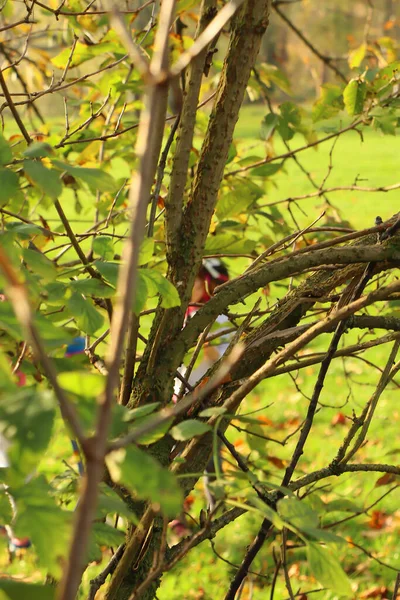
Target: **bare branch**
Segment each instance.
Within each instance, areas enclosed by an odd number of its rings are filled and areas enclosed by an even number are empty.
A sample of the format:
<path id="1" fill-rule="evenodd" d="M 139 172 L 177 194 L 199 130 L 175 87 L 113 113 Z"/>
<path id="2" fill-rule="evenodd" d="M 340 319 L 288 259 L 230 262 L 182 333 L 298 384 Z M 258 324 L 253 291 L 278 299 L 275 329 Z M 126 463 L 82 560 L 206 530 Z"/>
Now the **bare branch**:
<path id="1" fill-rule="evenodd" d="M 306 145 L 276 156 L 258 161 L 257 162 L 232 171 L 230 171 L 225 174 L 225 178 L 227 178 L 237 174 L 246 172 L 254 168 L 280 160 L 284 160 L 291 157 L 296 154 L 303 151 L 339 136 L 349 131 L 356 129 L 359 125 L 363 123 L 363 119 L 358 119 L 351 124 L 341 129 L 337 132 L 330 134 L 325 137 L 310 143 Z"/>
<path id="2" fill-rule="evenodd" d="M 171 67 L 170 72 L 172 77 L 179 75 L 189 64 L 191 60 L 201 53 L 220 31 L 229 20 L 233 16 L 244 0 L 232 0 L 223 7 L 206 28 L 199 36 L 191 47 L 179 57 L 175 64 Z"/>
<path id="3" fill-rule="evenodd" d="M 147 206 L 161 144 L 167 104 L 167 85 L 157 84 L 149 88 L 145 111 L 141 115 L 136 152 L 139 159 L 139 169 L 132 178 L 129 198 L 132 211 L 132 221 L 129 237 L 124 246 L 122 254 L 123 258 L 117 286 L 117 303 L 111 324 L 110 343 L 107 360 L 108 372 L 105 389 L 98 411 L 96 425 L 96 435 L 91 445 L 86 447 L 87 468 L 86 479 L 78 506 L 68 564 L 60 587 L 59 600 L 74 600 L 79 586 L 87 544 L 97 503 L 98 486 L 103 476 L 103 463 L 107 447 L 107 437 L 110 421 L 112 405 L 115 399 L 115 391 L 119 377 L 119 369 L 127 326 L 136 287 L 136 271 L 140 244 L 144 231 Z M 155 42 L 155 49 L 151 65 L 155 73 L 159 73 L 168 66 L 168 32 L 173 16 L 175 0 L 166 0 L 162 5 L 160 17 L 160 27 L 157 32 Z"/>
<path id="4" fill-rule="evenodd" d="M 277 3 L 273 3 L 273 7 L 275 11 L 280 17 L 292 30 L 303 42 L 311 51 L 315 55 L 325 64 L 345 83 L 347 83 L 347 79 L 343 73 L 333 63 L 331 58 L 323 55 L 310 41 L 294 24 L 280 9 Z"/>

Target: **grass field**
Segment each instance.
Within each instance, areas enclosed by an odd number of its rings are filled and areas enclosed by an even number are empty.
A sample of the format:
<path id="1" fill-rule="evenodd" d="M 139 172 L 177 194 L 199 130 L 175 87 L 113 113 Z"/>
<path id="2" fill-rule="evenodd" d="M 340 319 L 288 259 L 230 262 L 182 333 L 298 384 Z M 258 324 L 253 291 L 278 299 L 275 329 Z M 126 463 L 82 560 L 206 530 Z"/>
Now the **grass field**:
<path id="1" fill-rule="evenodd" d="M 395 136 L 384 136 L 378 131 L 369 128 L 363 130 L 363 140 L 358 133 L 351 131 L 344 134 L 339 138 L 334 148 L 332 158 L 333 168 L 324 187 L 347 186 L 354 185 L 356 180 L 359 186 L 368 187 L 388 186 L 400 181 L 400 145 L 399 138 Z M 329 195 L 329 200 L 343 210 L 343 216 L 348 218 L 356 228 L 371 227 L 376 215 L 380 214 L 384 220 L 400 209 L 400 190 L 388 193 L 382 192 L 370 193 L 366 192 L 345 191 L 335 192 Z M 271 186 L 268 200 L 275 202 L 293 196 L 297 196 L 316 191 L 296 164 L 293 159 L 286 162 L 284 171 L 278 173 L 272 178 L 276 187 Z M 261 122 L 267 111 L 266 107 L 258 105 L 247 105 L 242 110 L 235 132 L 235 138 L 252 142 L 251 154 L 265 156 L 265 144 L 260 140 Z M 329 165 L 329 154 L 333 144 L 333 139 L 320 145 L 317 149 L 313 148 L 300 152 L 297 156 L 302 165 L 312 176 L 318 186 L 325 179 Z M 292 207 L 296 216 L 303 225 L 315 218 L 319 212 L 318 208 L 323 202 L 315 198 L 298 201 L 302 208 L 307 214 L 306 218 L 298 208 Z M 298 134 L 290 143 L 291 150 L 306 145 L 305 139 Z M 287 151 L 282 142 L 276 142 L 275 151 L 279 154 Z M 327 134 L 320 133 L 320 138 Z"/>

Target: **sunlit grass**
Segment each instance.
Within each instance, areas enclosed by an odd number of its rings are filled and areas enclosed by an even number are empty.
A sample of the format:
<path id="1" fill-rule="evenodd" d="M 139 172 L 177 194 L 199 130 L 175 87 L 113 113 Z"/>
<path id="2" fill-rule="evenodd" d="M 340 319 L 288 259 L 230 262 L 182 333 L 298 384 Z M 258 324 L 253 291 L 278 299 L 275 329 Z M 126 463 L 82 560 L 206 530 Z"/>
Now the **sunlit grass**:
<path id="1" fill-rule="evenodd" d="M 399 162 L 399 141 L 397 136 L 384 135 L 369 127 L 362 129 L 362 137 L 358 132 L 350 131 L 339 137 L 332 154 L 332 169 L 324 187 L 349 186 L 356 184 L 363 187 L 374 187 L 387 186 L 400 181 Z M 398 201 L 400 190 L 387 193 L 383 192 L 370 193 L 366 192 L 346 191 L 334 192 L 328 195 L 329 200 L 342 211 L 342 216 L 351 222 L 357 228 L 372 226 L 376 215 L 380 214 L 385 220 L 398 210 Z M 285 162 L 284 170 L 273 176 L 267 202 L 274 202 L 295 196 L 300 196 L 316 190 L 292 158 Z M 235 138 L 252 147 L 251 154 L 265 156 L 266 148 L 260 137 L 262 119 L 269 110 L 263 105 L 246 105 L 242 109 L 235 131 Z M 324 181 L 328 171 L 331 151 L 334 139 L 297 154 L 298 160 L 313 178 L 318 186 Z M 298 201 L 298 206 L 292 204 L 292 209 L 297 220 L 303 225 L 313 220 L 321 211 L 323 199 L 310 198 Z M 307 145 L 306 139 L 297 134 L 289 143 L 291 149 L 297 148 Z M 275 135 L 274 149 L 277 154 L 288 152 L 283 143 Z M 319 138 L 327 135 L 320 131 Z"/>

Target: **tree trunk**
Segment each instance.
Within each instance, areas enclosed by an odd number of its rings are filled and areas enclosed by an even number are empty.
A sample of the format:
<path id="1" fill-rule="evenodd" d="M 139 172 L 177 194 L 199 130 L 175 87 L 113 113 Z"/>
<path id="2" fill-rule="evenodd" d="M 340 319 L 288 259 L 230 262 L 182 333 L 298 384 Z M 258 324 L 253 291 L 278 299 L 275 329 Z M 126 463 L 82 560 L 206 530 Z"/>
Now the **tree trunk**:
<path id="1" fill-rule="evenodd" d="M 183 288 L 178 282 L 185 281 L 185 294 L 181 298 L 181 307 L 163 312 L 160 308 L 151 333 L 146 355 L 138 371 L 135 383 L 134 398 L 137 403 L 158 399 L 165 404 L 170 398 L 175 370 L 181 362 L 186 350 L 184 344 L 172 349 L 171 342 L 180 332 L 184 313 L 190 298 L 191 289 L 202 257 L 211 219 L 217 200 L 219 188 L 223 177 L 224 169 L 247 83 L 259 51 L 262 37 L 268 24 L 270 0 L 247 0 L 234 18 L 229 45 L 219 83 L 216 98 L 203 144 L 188 203 L 183 211 L 181 222 L 177 236 L 167 214 L 167 228 L 177 241 L 170 255 L 170 278 L 179 290 Z M 125 552 L 112 577 L 106 600 L 128 600 L 133 590 L 145 580 L 153 561 L 153 551 L 157 548 L 159 532 L 154 527 L 148 549 L 142 560 L 138 559 L 143 536 L 139 527 L 128 536 Z M 159 583 L 157 579 L 141 597 L 150 600 L 154 597 Z M 149 508 L 142 518 L 142 529 L 147 530 L 152 520 Z M 157 456 L 164 465 L 168 459 L 168 449 L 164 448 L 163 456 Z M 147 368 L 150 360 L 151 368 Z"/>

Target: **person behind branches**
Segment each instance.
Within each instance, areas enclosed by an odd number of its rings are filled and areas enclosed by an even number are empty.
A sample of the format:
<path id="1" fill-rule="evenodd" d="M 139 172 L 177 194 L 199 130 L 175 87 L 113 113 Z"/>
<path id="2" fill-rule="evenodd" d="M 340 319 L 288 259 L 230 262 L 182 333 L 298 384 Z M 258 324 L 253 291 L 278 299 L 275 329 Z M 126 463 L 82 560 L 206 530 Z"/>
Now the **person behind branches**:
<path id="1" fill-rule="evenodd" d="M 185 320 L 184 324 L 195 315 L 199 308 L 209 301 L 213 295 L 215 288 L 229 280 L 229 274 L 227 269 L 223 262 L 217 258 L 203 259 L 202 264 L 194 283 L 190 303 L 185 315 Z M 203 358 L 196 367 L 189 375 L 187 380 L 185 376 L 187 370 L 185 366 L 181 366 L 179 369 L 180 374 L 186 379 L 189 385 L 194 387 L 206 373 L 225 352 L 229 345 L 229 341 L 224 333 L 224 327 L 221 330 L 221 337 L 216 345 L 206 342 L 203 347 Z M 175 381 L 173 400 L 176 402 L 178 398 L 182 396 L 185 389 L 185 385 L 178 377 Z M 224 315 L 220 315 L 216 320 L 217 324 L 222 325 L 228 322 L 228 318 Z"/>
<path id="2" fill-rule="evenodd" d="M 200 308 L 212 298 L 215 288 L 229 280 L 229 273 L 223 262 L 217 258 L 203 259 L 202 264 L 194 283 L 189 306 L 186 312 L 184 325 Z M 206 342 L 203 347 L 203 357 L 186 379 L 187 369 L 184 365 L 179 368 L 180 373 L 190 386 L 195 387 L 207 372 L 223 355 L 228 348 L 230 342 L 226 326 L 223 325 L 228 323 L 228 316 L 220 315 L 216 320 L 217 325 L 222 326 L 219 332 L 218 342 L 214 345 Z M 215 479 L 215 472 L 214 457 L 211 457 L 205 471 L 204 487 L 209 511 L 213 511 L 215 507 L 215 498 L 209 484 Z M 177 377 L 175 381 L 173 399 L 176 403 L 185 391 L 185 384 Z M 217 460 L 221 462 L 220 452 Z M 178 525 L 182 524 L 181 520 L 177 520 Z"/>

